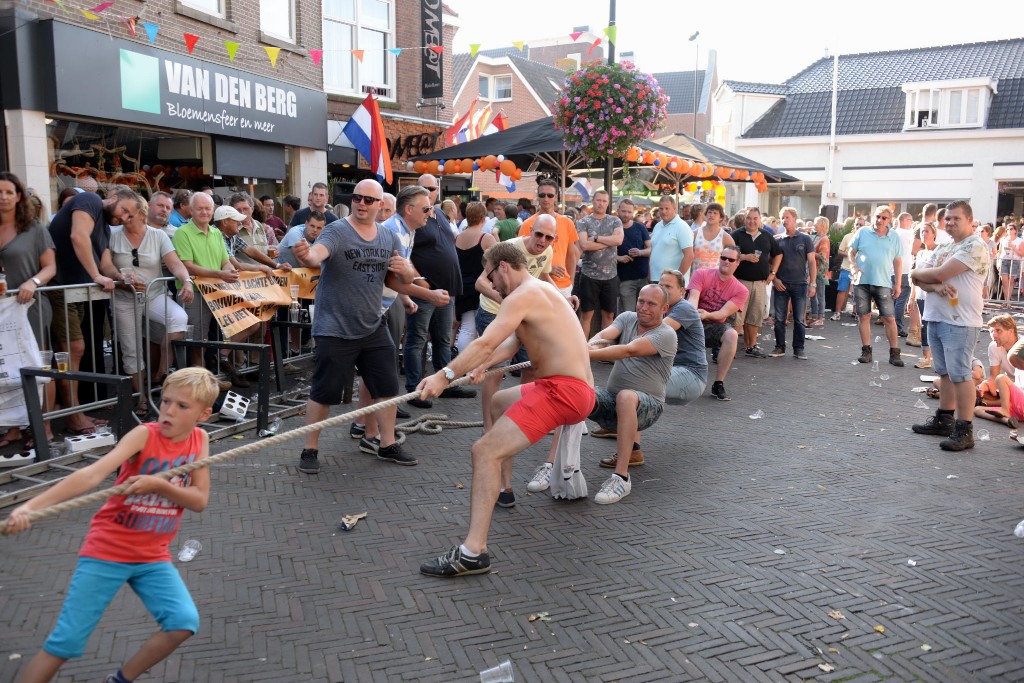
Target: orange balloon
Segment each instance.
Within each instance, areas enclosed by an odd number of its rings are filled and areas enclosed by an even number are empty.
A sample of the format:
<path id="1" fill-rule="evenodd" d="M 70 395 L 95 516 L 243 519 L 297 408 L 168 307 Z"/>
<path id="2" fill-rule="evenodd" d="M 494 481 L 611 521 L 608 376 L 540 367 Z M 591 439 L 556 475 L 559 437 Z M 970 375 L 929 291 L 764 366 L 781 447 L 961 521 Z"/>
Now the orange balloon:
<path id="1" fill-rule="evenodd" d="M 641 155 L 641 150 L 637 147 L 633 146 L 628 149 L 625 156 L 626 161 L 630 162 L 634 162 L 638 161 Z"/>
<path id="2" fill-rule="evenodd" d="M 481 159 L 480 165 L 481 169 L 486 170 L 492 170 L 496 168 L 498 163 L 495 155 L 487 155 Z"/>
<path id="3" fill-rule="evenodd" d="M 515 163 L 508 159 L 501 161 L 499 166 L 501 173 L 507 176 L 511 177 L 513 173 L 516 169 Z"/>
<path id="4" fill-rule="evenodd" d="M 474 163 L 472 159 L 467 158 L 462 160 L 461 164 L 462 172 L 465 173 L 469 173 L 473 171 L 473 165 Z"/>
<path id="5" fill-rule="evenodd" d="M 455 168 L 456 160 L 446 160 L 444 167 L 444 173 L 448 174 L 452 174 L 456 172 Z"/>
<path id="6" fill-rule="evenodd" d="M 437 160 L 433 160 L 426 163 L 428 164 L 427 172 L 431 174 L 439 174 L 441 170 L 440 164 Z"/>
<path id="7" fill-rule="evenodd" d="M 745 181 L 748 179 L 749 175 L 748 171 L 740 169 L 737 169 L 736 172 L 735 179 L 739 181 Z"/>
<path id="8" fill-rule="evenodd" d="M 513 181 L 519 181 L 522 177 L 522 172 L 520 169 L 516 168 L 512 174 L 511 177 Z"/>

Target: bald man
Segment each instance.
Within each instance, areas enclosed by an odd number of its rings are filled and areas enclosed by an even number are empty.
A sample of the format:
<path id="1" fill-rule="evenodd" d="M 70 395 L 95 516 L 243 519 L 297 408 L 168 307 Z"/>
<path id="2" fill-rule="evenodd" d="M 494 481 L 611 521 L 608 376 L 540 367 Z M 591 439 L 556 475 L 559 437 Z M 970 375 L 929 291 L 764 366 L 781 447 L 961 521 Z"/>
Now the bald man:
<path id="1" fill-rule="evenodd" d="M 316 364 L 306 413 L 306 425 L 325 420 L 330 406 L 341 403 L 344 387 L 352 385 L 356 365 L 373 403 L 384 401 L 398 394 L 398 376 L 394 361 L 394 345 L 380 310 L 385 285 L 394 288 L 411 283 L 414 275 L 410 263 L 400 255 L 403 247 L 396 233 L 379 225 L 376 220 L 383 189 L 377 181 L 366 179 L 357 184 L 353 192 L 350 216 L 328 224 L 312 246 L 302 239 L 292 247 L 292 254 L 301 265 L 322 269 L 315 300 L 316 310 L 312 333 L 316 341 Z M 396 409 L 392 406 L 377 413 L 380 436 L 377 458 L 401 465 L 416 465 L 418 461 L 403 452 L 395 440 Z M 309 474 L 319 473 L 318 430 L 308 434 L 300 458 L 299 471 Z"/>

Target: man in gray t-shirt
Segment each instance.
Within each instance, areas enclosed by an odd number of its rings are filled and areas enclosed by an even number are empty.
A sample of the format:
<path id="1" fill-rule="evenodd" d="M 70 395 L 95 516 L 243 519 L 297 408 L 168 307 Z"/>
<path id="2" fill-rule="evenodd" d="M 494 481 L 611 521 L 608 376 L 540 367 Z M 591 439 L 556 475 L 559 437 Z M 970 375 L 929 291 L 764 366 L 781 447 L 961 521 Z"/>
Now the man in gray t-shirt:
<path id="1" fill-rule="evenodd" d="M 615 458 L 602 459 L 601 466 L 616 468 L 615 474 L 603 485 L 594 502 L 605 504 L 617 502 L 632 490 L 627 467 L 643 464 L 644 457 L 636 441 L 637 433 L 651 426 L 660 416 L 663 410 L 666 390 L 677 348 L 677 334 L 662 320 L 668 310 L 668 294 L 660 285 L 650 284 L 641 289 L 638 298 L 636 312 L 624 312 L 590 341 L 590 359 L 615 361 L 605 390 L 598 387 L 596 407 L 589 417 L 604 429 L 616 434 L 617 452 Z"/>
<path id="2" fill-rule="evenodd" d="M 582 253 L 582 261 L 579 282 L 579 293 L 581 317 L 584 333 L 589 335 L 594 311 L 600 309 L 602 330 L 610 325 L 617 307 L 619 285 L 617 259 L 617 247 L 623 242 L 624 234 L 622 222 L 617 216 L 608 214 L 609 196 L 607 192 L 597 191 L 593 198 L 593 213 L 579 220 L 576 226 Z"/>
<path id="3" fill-rule="evenodd" d="M 414 273 L 411 263 L 400 256 L 401 244 L 397 235 L 374 221 L 384 189 L 374 180 L 362 180 L 353 190 L 351 216 L 328 224 L 311 247 L 304 238 L 294 244 L 292 252 L 297 261 L 305 267 L 320 267 L 321 273 L 317 286 L 312 333 L 316 341 L 316 363 L 306 414 L 306 425 L 322 421 L 328 416 L 329 406 L 340 403 L 346 386 L 351 387 L 356 366 L 374 404 L 398 394 L 398 379 L 394 356 L 394 344 L 380 311 L 384 286 L 393 287 L 411 283 Z M 402 452 L 394 437 L 396 411 L 393 407 L 377 411 L 380 438 L 360 440 L 360 450 L 399 465 L 416 465 L 418 460 Z M 312 474 L 319 472 L 318 451 L 319 430 L 308 434 L 300 457 L 299 471 Z"/>

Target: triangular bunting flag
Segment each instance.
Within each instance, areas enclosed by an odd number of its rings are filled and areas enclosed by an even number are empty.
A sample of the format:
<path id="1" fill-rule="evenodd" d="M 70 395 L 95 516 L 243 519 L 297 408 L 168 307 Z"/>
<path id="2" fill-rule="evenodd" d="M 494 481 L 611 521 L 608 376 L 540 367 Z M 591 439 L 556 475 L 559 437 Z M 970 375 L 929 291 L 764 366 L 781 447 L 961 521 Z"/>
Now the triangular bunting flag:
<path id="1" fill-rule="evenodd" d="M 264 46 L 264 48 L 271 63 L 272 67 L 276 68 L 276 62 L 278 58 L 281 48 L 276 47 Z"/>
<path id="2" fill-rule="evenodd" d="M 148 22 L 143 22 L 142 25 L 147 34 L 150 44 L 152 45 L 154 44 L 159 30 L 159 26 Z"/>
<path id="3" fill-rule="evenodd" d="M 231 41 L 224 41 L 224 45 L 227 53 L 229 57 L 229 61 L 234 61 L 237 51 L 241 44 Z"/>
<path id="4" fill-rule="evenodd" d="M 470 53 L 471 59 L 475 58 L 475 57 L 481 46 L 481 44 L 470 44 Z"/>
<path id="5" fill-rule="evenodd" d="M 315 66 L 319 67 L 322 59 L 323 53 L 323 49 L 309 49 L 308 51 L 311 58 Z"/>
<path id="6" fill-rule="evenodd" d="M 361 49 L 355 49 L 351 51 L 353 55 L 360 63 L 363 61 L 365 51 Z"/>
<path id="7" fill-rule="evenodd" d="M 583 32 L 579 31 L 575 32 L 573 32 L 568 35 L 572 38 L 574 42 L 578 40 L 583 34 Z"/>
<path id="8" fill-rule="evenodd" d="M 589 57 L 595 48 L 601 43 L 601 38 L 597 38 L 592 44 L 588 50 L 587 55 L 587 57 Z"/>
<path id="9" fill-rule="evenodd" d="M 617 26 L 612 25 L 603 29 L 604 35 L 608 37 L 609 41 L 614 44 L 616 41 L 617 30 Z"/>
<path id="10" fill-rule="evenodd" d="M 403 48 L 389 48 L 387 51 L 391 54 L 397 57 L 401 55 Z"/>
<path id="11" fill-rule="evenodd" d="M 85 18 L 91 21 L 99 20 L 99 16 L 90 11 L 84 9 L 80 9 L 80 11 Z"/>
<path id="12" fill-rule="evenodd" d="M 67 9 L 62 0 L 50 0 L 50 2 L 52 2 L 58 6 L 62 10 L 67 13 Z"/>
<path id="13" fill-rule="evenodd" d="M 521 52 L 524 50 L 525 42 L 526 41 L 512 41 L 513 46 L 515 47 Z"/>
<path id="14" fill-rule="evenodd" d="M 184 39 L 189 55 L 193 52 L 195 46 L 200 37 L 200 36 L 193 34 L 187 33 L 183 33 Z"/>
<path id="15" fill-rule="evenodd" d="M 429 46 L 429 49 L 439 55 L 443 53 L 443 46 L 435 45 L 433 46 Z"/>
<path id="16" fill-rule="evenodd" d="M 139 19 L 138 17 L 122 17 L 121 20 L 126 26 L 132 37 L 137 37 L 137 30 L 136 26 Z"/>
<path id="17" fill-rule="evenodd" d="M 115 4 L 113 1 L 108 1 L 100 4 L 94 7 L 89 10 L 94 13 L 101 13 Z"/>

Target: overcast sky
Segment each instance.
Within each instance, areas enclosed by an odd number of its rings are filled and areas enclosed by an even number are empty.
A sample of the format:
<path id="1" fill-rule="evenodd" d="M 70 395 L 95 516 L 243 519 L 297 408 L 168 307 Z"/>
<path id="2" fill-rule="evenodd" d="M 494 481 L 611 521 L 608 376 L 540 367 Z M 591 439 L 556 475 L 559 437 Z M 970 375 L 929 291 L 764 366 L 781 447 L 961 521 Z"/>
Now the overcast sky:
<path id="1" fill-rule="evenodd" d="M 617 52 L 634 51 L 636 65 L 648 72 L 693 70 L 695 55 L 694 45 L 686 40 L 695 31 L 699 31 L 700 67 L 705 67 L 709 48 L 717 51 L 719 77 L 724 79 L 779 83 L 790 77 L 829 51 L 845 54 L 975 42 L 1024 36 L 1020 0 L 976 0 L 961 4 L 895 0 L 862 0 L 844 4 L 804 0 L 781 3 L 745 0 L 706 4 L 657 0 L 617 0 Z M 481 43 L 481 49 L 511 46 L 512 41 L 569 34 L 575 26 L 589 25 L 596 34 L 609 23 L 608 0 L 513 0 L 506 2 L 471 0 L 445 0 L 459 16 L 462 25 L 455 37 L 455 52 L 468 52 L 470 43 Z"/>

